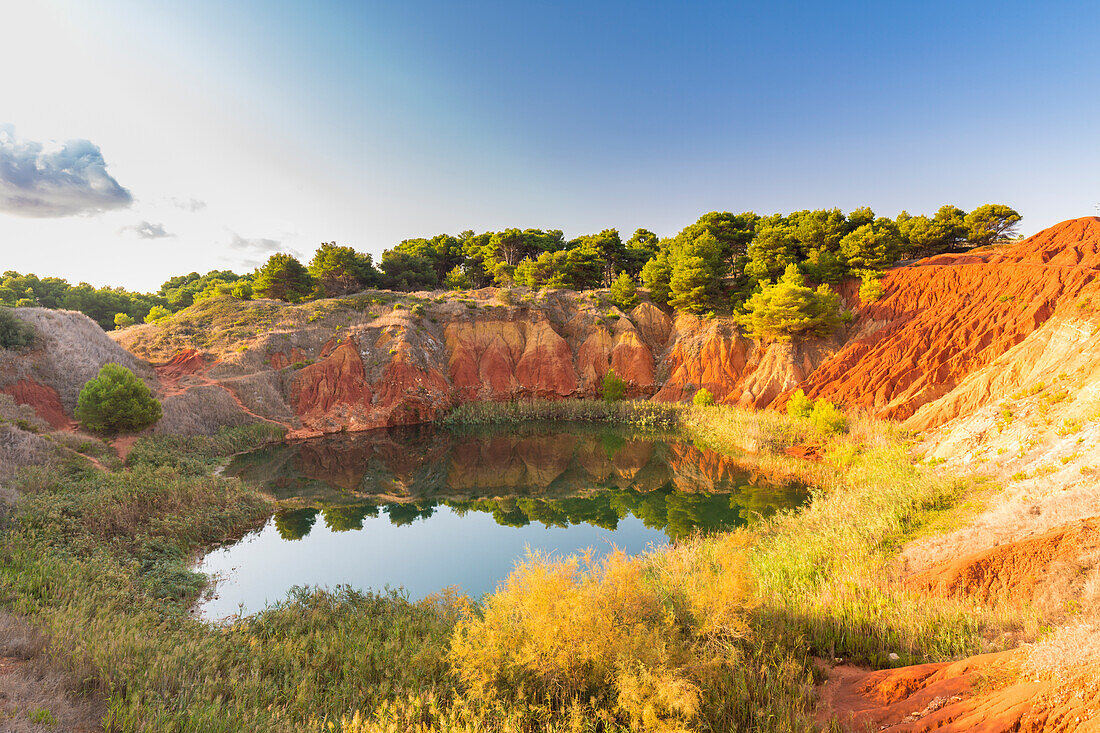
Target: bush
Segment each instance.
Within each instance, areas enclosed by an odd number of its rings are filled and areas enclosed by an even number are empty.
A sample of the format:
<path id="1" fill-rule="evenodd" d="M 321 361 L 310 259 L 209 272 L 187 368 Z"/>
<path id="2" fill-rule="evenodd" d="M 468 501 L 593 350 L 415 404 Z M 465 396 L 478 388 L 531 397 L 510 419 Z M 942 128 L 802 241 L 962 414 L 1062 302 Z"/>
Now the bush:
<path id="1" fill-rule="evenodd" d="M 819 431 L 826 434 L 843 433 L 847 428 L 847 420 L 843 413 L 830 402 L 819 398 L 814 404 L 810 419 Z"/>
<path id="2" fill-rule="evenodd" d="M 108 362 L 102 367 L 97 377 L 86 382 L 79 395 L 75 416 L 84 427 L 95 432 L 115 433 L 126 431 L 138 431 L 156 423 L 162 415 L 160 402 L 152 396 L 148 387 L 126 367 Z"/>
<path id="3" fill-rule="evenodd" d="M 602 398 L 607 402 L 616 402 L 624 399 L 627 385 L 627 383 L 615 374 L 614 370 L 609 370 L 605 375 L 602 381 L 601 390 Z"/>
<path id="4" fill-rule="evenodd" d="M 448 272 L 443 281 L 443 287 L 448 290 L 462 290 L 469 289 L 472 285 L 470 279 L 461 266 L 456 266 Z"/>
<path id="5" fill-rule="evenodd" d="M 882 297 L 885 291 L 881 281 L 881 276 L 877 273 L 868 273 L 863 278 L 858 292 L 861 303 L 866 304 L 876 301 Z"/>
<path id="6" fill-rule="evenodd" d="M 33 326 L 19 318 L 15 314 L 10 308 L 0 308 L 0 348 L 21 348 L 29 346 L 33 343 L 35 335 Z"/>
<path id="7" fill-rule="evenodd" d="M 824 399 L 812 400 L 806 396 L 803 390 L 798 389 L 789 398 L 786 408 L 789 416 L 796 418 L 809 419 L 818 431 L 825 434 L 834 434 L 844 432 L 847 428 L 847 417 L 830 402 Z"/>
<path id="8" fill-rule="evenodd" d="M 746 619 L 749 596 L 745 583 L 743 547 L 735 534 L 685 543 L 662 554 L 630 558 L 618 551 L 601 561 L 573 556 L 559 560 L 535 554 L 519 565 L 506 582 L 486 600 L 481 612 L 460 622 L 451 645 L 452 664 L 474 699 L 490 703 L 511 699 L 524 700 L 562 712 L 590 704 L 594 710 L 613 710 L 618 723 L 637 730 L 729 729 L 729 706 L 745 692 L 737 684 L 738 661 L 733 644 L 748 633 Z"/>
<path id="9" fill-rule="evenodd" d="M 625 311 L 637 305 L 639 299 L 636 292 L 636 288 L 634 280 L 628 273 L 622 272 L 611 286 L 610 293 L 610 300 L 617 306 Z"/>
<path id="10" fill-rule="evenodd" d="M 713 394 L 708 390 L 704 388 L 700 388 L 695 394 L 692 399 L 693 404 L 697 406 L 712 406 L 716 403 Z"/>
<path id="11" fill-rule="evenodd" d="M 134 325 L 135 321 L 133 317 L 126 313 L 117 313 L 114 317 L 114 323 L 117 328 L 122 328 Z"/>
<path id="12" fill-rule="evenodd" d="M 144 323 L 154 323 L 171 315 L 171 312 L 166 307 L 159 305 L 154 305 L 147 314 L 144 319 Z"/>
<path id="13" fill-rule="evenodd" d="M 802 389 L 798 389 L 792 394 L 787 403 L 786 408 L 788 415 L 795 417 L 808 418 L 812 413 L 814 406 L 814 401 L 807 397 Z"/>

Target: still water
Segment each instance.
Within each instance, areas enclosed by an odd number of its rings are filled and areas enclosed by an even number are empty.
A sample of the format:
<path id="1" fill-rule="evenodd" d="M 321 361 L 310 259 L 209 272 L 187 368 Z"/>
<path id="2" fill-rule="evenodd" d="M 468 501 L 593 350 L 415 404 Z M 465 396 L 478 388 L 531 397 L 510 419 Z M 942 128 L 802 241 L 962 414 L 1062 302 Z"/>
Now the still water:
<path id="1" fill-rule="evenodd" d="M 285 597 L 290 587 L 348 585 L 362 590 L 400 588 L 415 600 L 452 585 L 475 597 L 493 590 L 528 550 L 565 555 L 590 549 L 603 554 L 615 546 L 632 555 L 697 532 L 711 532 L 741 525 L 783 508 L 797 507 L 807 499 L 804 487 L 795 484 L 777 485 L 744 469 L 735 460 L 680 439 L 640 436 L 623 429 L 561 423 L 458 432 L 426 428 L 376 431 L 272 446 L 236 458 L 225 472 L 260 487 L 279 501 L 281 508 L 261 530 L 206 556 L 197 569 L 217 577 L 214 594 L 201 605 L 203 616 L 212 619 L 256 611 Z"/>

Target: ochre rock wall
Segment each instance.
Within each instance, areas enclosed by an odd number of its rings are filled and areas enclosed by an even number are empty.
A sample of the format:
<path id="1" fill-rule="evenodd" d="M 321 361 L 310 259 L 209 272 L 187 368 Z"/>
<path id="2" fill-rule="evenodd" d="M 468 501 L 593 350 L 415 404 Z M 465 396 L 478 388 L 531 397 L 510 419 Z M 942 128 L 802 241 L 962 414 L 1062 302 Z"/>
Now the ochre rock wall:
<path id="1" fill-rule="evenodd" d="M 855 313 L 855 322 L 831 338 L 765 344 L 744 337 L 733 318 L 673 314 L 646 301 L 625 313 L 594 293 L 486 289 L 464 293 L 364 294 L 347 299 L 291 305 L 269 301 L 202 303 L 172 318 L 187 328 L 147 325 L 110 334 L 119 344 L 158 366 L 155 378 L 147 365 L 102 339 L 146 372 L 168 402 L 159 431 L 167 432 L 215 431 L 219 426 L 261 420 L 283 424 L 296 436 L 424 422 L 459 403 L 475 400 L 590 398 L 596 396 L 609 369 L 628 382 L 628 395 L 672 402 L 687 400 L 704 387 L 721 403 L 753 408 L 781 407 L 794 389 L 883 417 L 913 420 L 920 429 L 941 424 L 998 397 L 1001 359 L 1014 355 L 1011 373 L 1025 372 L 1023 361 L 1040 359 L 1046 342 L 1060 343 L 1054 324 L 1075 324 L 1100 307 L 1100 219 L 1089 217 L 1063 222 L 1017 244 L 929 258 L 888 271 L 883 281 L 886 294 L 875 303 L 860 304 L 855 282 L 842 282 L 839 292 Z M 0 354 L 0 388 L 36 408 L 55 426 L 70 418 L 80 384 L 66 382 L 62 344 L 48 340 L 33 354 Z M 44 385 L 59 393 L 59 403 L 35 385 Z M 1035 348 L 1020 344 L 1030 337 Z"/>

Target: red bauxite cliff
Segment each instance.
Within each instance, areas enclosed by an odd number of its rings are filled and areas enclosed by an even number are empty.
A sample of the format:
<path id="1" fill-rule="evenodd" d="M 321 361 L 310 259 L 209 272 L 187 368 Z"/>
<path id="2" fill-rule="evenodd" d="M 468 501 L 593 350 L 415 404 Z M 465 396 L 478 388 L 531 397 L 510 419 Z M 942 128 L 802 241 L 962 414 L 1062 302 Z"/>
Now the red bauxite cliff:
<path id="1" fill-rule="evenodd" d="M 806 378 L 802 385 L 810 396 L 820 396 L 846 405 L 869 407 L 882 416 L 903 419 L 913 414 L 919 407 L 948 393 L 967 375 L 988 364 L 1032 333 L 1058 311 L 1069 313 L 1083 305 L 1084 290 L 1096 279 L 1100 265 L 1100 218 L 1086 217 L 1055 225 L 1016 245 L 971 253 L 933 257 L 890 271 L 884 280 L 886 294 L 882 299 L 861 309 L 844 347 Z"/>
<path id="2" fill-rule="evenodd" d="M 896 420 L 914 417 L 922 428 L 951 419 L 989 396 L 971 384 L 965 398 L 945 398 L 962 382 L 1049 323 L 1090 318 L 1100 263 L 1100 219 L 1088 217 L 1064 222 L 1017 244 L 930 258 L 890 270 L 884 279 L 885 295 L 875 303 L 861 304 L 849 282 L 842 289 L 856 317 L 851 326 L 829 339 L 767 344 L 745 338 L 731 317 L 705 318 L 673 313 L 647 302 L 623 312 L 598 293 L 485 289 L 466 293 L 365 293 L 336 300 L 290 305 L 268 301 L 215 300 L 200 304 L 160 324 L 135 327 L 110 335 L 134 355 L 160 367 L 148 375 L 166 404 L 159 431 L 202 432 L 258 420 L 283 424 L 297 436 L 422 422 L 463 401 L 598 396 L 601 380 L 610 369 L 628 382 L 628 394 L 663 401 L 685 400 L 704 387 L 720 402 L 756 408 L 781 406 L 793 388 Z M 46 349 L 0 365 L 0 390 L 39 409 L 53 425 L 69 418 L 80 384 L 67 384 L 66 370 L 53 369 Z"/>

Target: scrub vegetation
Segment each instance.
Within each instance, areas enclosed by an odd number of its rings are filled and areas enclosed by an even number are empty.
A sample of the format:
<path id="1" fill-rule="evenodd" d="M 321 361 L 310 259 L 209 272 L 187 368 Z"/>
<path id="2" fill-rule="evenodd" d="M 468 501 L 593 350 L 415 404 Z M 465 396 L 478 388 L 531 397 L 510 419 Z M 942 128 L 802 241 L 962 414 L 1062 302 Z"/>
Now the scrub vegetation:
<path id="1" fill-rule="evenodd" d="M 875 215 L 867 206 L 845 213 L 838 209 L 807 210 L 763 216 L 755 213 L 709 212 L 671 237 L 662 238 L 643 227 L 624 241 L 617 228 L 567 239 L 562 231 L 513 228 L 495 232 L 447 234 L 405 240 L 384 251 L 376 267 L 371 255 L 333 242 L 322 243 L 307 264 L 286 253 L 275 253 L 251 274 L 220 270 L 171 277 L 154 293 L 136 293 L 10 271 L 0 274 L 0 306 L 61 308 L 86 313 L 106 330 L 162 321 L 170 315 L 209 298 L 227 296 L 246 301 L 254 297 L 299 302 L 377 289 L 407 292 L 520 285 L 532 288 L 611 289 L 611 301 L 624 310 L 639 301 L 635 285 L 644 284 L 654 302 L 690 313 L 733 312 L 745 317 L 754 333 L 776 333 L 781 339 L 835 327 L 840 316 L 832 287 L 846 277 L 860 277 L 869 283 L 885 269 L 903 260 L 991 244 L 1014 236 L 1021 216 L 1007 205 L 985 204 L 968 213 L 952 205 L 943 206 L 932 216 L 899 213 L 894 219 Z M 761 310 L 775 310 L 792 330 L 761 323 Z M 879 291 L 860 291 L 864 302 Z M 806 289 L 804 277 L 815 285 Z"/>
<path id="2" fill-rule="evenodd" d="M 448 591 L 414 604 L 401 595 L 296 589 L 282 602 L 254 616 L 208 625 L 190 612 L 206 581 L 189 568 L 199 554 L 263 524 L 275 509 L 272 502 L 236 480 L 214 474 L 218 458 L 278 437 L 269 426 L 242 427 L 211 438 L 140 438 L 122 470 L 101 471 L 78 457 L 48 469 L 24 469 L 12 481 L 20 497 L 1 528 L 0 605 L 43 628 L 52 654 L 106 702 L 107 731 L 617 731 L 813 730 L 814 654 L 882 666 L 936 660 L 990 650 L 1009 622 L 964 601 L 923 599 L 896 581 L 891 565 L 901 544 L 950 513 L 967 487 L 912 463 L 897 428 L 851 415 L 841 424 L 798 414 L 755 413 L 722 406 L 663 406 L 642 402 L 468 404 L 447 418 L 452 425 L 578 418 L 670 431 L 720 451 L 763 465 L 807 464 L 803 475 L 813 487 L 813 504 L 731 532 L 691 537 L 639 557 L 529 557 L 495 593 L 473 600 Z M 783 450 L 798 443 L 815 445 L 827 459 L 816 464 L 784 455 Z"/>

